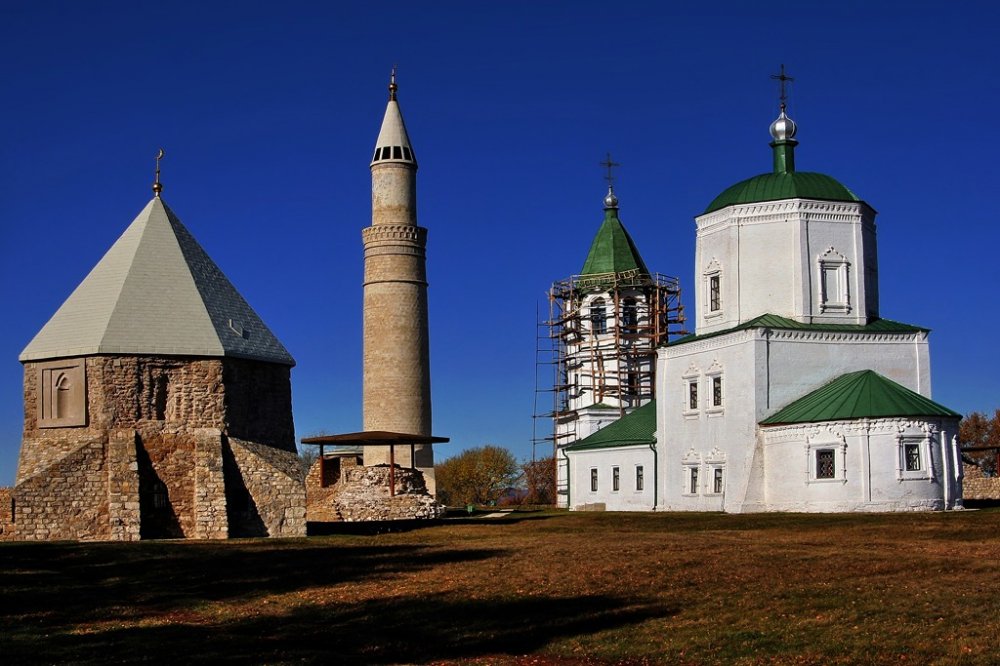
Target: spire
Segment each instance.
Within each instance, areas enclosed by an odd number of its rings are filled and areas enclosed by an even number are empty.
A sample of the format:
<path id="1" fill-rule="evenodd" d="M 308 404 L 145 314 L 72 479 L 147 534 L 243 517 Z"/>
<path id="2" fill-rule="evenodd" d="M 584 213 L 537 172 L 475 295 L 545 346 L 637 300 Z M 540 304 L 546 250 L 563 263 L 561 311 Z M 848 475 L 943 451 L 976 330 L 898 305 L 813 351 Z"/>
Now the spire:
<path id="1" fill-rule="evenodd" d="M 797 124 L 786 115 L 787 103 L 787 96 L 786 83 L 794 81 L 793 77 L 786 75 L 783 63 L 779 74 L 770 77 L 780 82 L 779 107 L 779 116 L 770 126 L 769 130 L 773 140 L 770 144 L 773 150 L 773 165 L 775 173 L 790 173 L 795 171 L 794 156 L 794 148 L 798 143 L 794 138 L 797 131 Z"/>
<path id="2" fill-rule="evenodd" d="M 411 164 L 416 167 L 415 155 L 406 130 L 397 99 L 396 67 L 394 66 L 391 73 L 389 87 L 389 99 L 376 145 L 374 155 L 370 166 L 386 163 L 394 163 Z"/>
<path id="3" fill-rule="evenodd" d="M 159 198 L 163 188 L 160 179 L 160 160 L 164 157 L 165 153 L 161 146 L 156 157 L 156 165 L 154 182 L 152 189 L 155 197 Z"/>

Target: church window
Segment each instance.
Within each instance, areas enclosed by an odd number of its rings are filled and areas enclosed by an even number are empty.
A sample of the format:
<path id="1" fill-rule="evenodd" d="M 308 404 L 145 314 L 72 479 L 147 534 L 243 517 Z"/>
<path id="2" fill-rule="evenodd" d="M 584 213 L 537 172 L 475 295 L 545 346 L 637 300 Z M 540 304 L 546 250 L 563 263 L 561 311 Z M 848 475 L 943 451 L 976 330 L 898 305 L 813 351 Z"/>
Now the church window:
<path id="1" fill-rule="evenodd" d="M 164 374 L 160 374 L 154 378 L 153 405 L 153 418 L 156 420 L 164 420 L 166 417 L 168 398 L 168 377 Z"/>
<path id="2" fill-rule="evenodd" d="M 403 145 L 402 149 L 404 157 L 404 159 L 408 160 L 412 160 L 411 152 L 409 148 Z"/>
<path id="3" fill-rule="evenodd" d="M 592 330 L 594 334 L 603 334 L 607 332 L 606 308 L 604 299 L 598 298 L 592 301 L 590 307 L 590 317 Z"/>
<path id="4" fill-rule="evenodd" d="M 705 267 L 703 274 L 703 285 L 701 289 L 700 299 L 704 317 L 709 318 L 714 318 L 722 315 L 721 266 L 715 258 Z"/>
<path id="5" fill-rule="evenodd" d="M 718 407 L 722 406 L 722 380 L 721 376 L 716 376 L 712 378 L 712 384 L 713 396 L 712 398 L 714 407 Z"/>
<path id="6" fill-rule="evenodd" d="M 591 492 L 597 492 L 598 488 L 598 468 L 591 468 L 591 477 L 590 482 L 591 488 Z"/>
<path id="7" fill-rule="evenodd" d="M 721 494 L 723 490 L 723 469 L 718 467 L 714 468 L 713 475 L 713 494 Z"/>
<path id="8" fill-rule="evenodd" d="M 908 435 L 901 435 L 898 439 L 898 447 L 897 478 L 901 480 L 926 480 L 932 478 L 933 469 L 929 462 L 929 453 L 931 449 L 931 435 L 927 433 L 916 433 Z"/>
<path id="9" fill-rule="evenodd" d="M 720 276 L 716 274 L 709 277 L 709 282 L 710 312 L 717 312 L 721 310 L 721 299 Z"/>
<path id="10" fill-rule="evenodd" d="M 816 451 L 816 466 L 815 479 L 834 479 L 836 476 L 835 451 L 832 449 L 820 449 Z"/>
<path id="11" fill-rule="evenodd" d="M 688 406 L 689 410 L 698 410 L 698 384 L 696 380 L 688 383 Z"/>
<path id="12" fill-rule="evenodd" d="M 638 311 L 636 299 L 630 297 L 624 299 L 622 318 L 623 326 L 623 332 L 626 334 L 634 334 L 637 332 L 638 320 Z"/>
<path id="13" fill-rule="evenodd" d="M 402 151 L 401 147 L 397 146 L 393 147 L 393 158 L 396 159 L 402 159 Z"/>
<path id="14" fill-rule="evenodd" d="M 642 491 L 644 488 L 644 467 L 641 465 L 636 466 L 635 487 L 636 491 Z"/>
<path id="15" fill-rule="evenodd" d="M 620 490 L 620 467 L 616 466 L 612 468 L 612 490 L 616 492 Z"/>
<path id="16" fill-rule="evenodd" d="M 819 259 L 820 283 L 820 312 L 826 312 L 845 313 L 850 312 L 849 274 L 849 261 L 831 246 Z"/>
<path id="17" fill-rule="evenodd" d="M 690 494 L 698 494 L 699 488 L 699 468 L 693 465 L 689 470 L 689 487 L 688 489 Z"/>

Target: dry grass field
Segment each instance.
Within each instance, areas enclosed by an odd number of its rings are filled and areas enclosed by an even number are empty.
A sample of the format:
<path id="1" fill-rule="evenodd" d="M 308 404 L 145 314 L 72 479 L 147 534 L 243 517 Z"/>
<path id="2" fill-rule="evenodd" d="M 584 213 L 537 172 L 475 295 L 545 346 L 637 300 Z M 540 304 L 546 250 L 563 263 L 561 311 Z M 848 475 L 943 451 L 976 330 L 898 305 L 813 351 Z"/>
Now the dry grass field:
<path id="1" fill-rule="evenodd" d="M 439 664 L 1000 664 L 1000 510 L 924 515 L 766 515 L 559 513 L 515 514 L 505 519 L 459 520 L 407 532 L 376 535 L 336 535 L 297 540 L 257 540 L 216 543 L 150 542 L 135 544 L 0 544 L 0 663 L 234 662 L 238 663 Z"/>

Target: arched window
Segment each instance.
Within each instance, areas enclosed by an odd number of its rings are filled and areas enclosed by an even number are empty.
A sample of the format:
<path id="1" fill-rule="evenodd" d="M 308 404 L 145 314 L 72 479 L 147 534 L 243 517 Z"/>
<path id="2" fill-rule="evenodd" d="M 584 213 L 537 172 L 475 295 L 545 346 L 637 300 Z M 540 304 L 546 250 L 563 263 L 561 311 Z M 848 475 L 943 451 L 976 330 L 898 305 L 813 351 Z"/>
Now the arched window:
<path id="1" fill-rule="evenodd" d="M 60 373 L 57 378 L 54 384 L 55 394 L 53 402 L 53 418 L 57 419 L 64 417 L 68 410 L 68 393 L 71 387 L 69 379 L 65 373 Z"/>
<path id="2" fill-rule="evenodd" d="M 624 299 L 623 303 L 622 320 L 623 332 L 626 334 L 634 334 L 637 332 L 638 320 L 638 312 L 637 303 L 635 298 L 628 297 Z"/>
<path id="3" fill-rule="evenodd" d="M 603 334 L 607 332 L 607 324 L 606 305 L 603 298 L 596 298 L 591 302 L 590 311 L 591 327 L 594 334 Z"/>

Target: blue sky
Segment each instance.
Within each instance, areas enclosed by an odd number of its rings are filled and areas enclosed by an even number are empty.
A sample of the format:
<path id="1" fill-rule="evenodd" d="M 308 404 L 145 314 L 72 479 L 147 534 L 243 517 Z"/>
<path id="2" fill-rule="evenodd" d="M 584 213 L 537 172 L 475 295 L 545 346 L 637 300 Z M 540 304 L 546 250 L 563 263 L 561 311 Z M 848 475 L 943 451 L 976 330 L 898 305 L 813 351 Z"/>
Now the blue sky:
<path id="1" fill-rule="evenodd" d="M 767 129 L 777 110 L 777 85 L 768 78 L 784 62 L 793 77 L 788 113 L 799 123 L 798 169 L 833 174 L 878 211 L 882 316 L 930 327 L 934 399 L 962 412 L 1000 407 L 1000 355 L 996 352 L 997 198 L 998 15 L 991 2 L 792 2 L 332 2 L 86 3 L 7 0 L 0 9 L 0 286 L 5 324 L 0 330 L 0 484 L 13 482 L 23 418 L 20 352 L 148 201 L 156 148 L 165 147 L 163 197 L 299 362 L 291 375 L 297 436 L 361 429 L 361 229 L 370 223 L 369 161 L 384 110 L 389 69 L 399 63 L 400 103 L 418 156 L 419 222 L 428 229 L 434 433 L 453 438 L 444 454 L 487 443 L 509 447 L 520 458 L 531 454 L 536 306 L 543 309 L 546 286 L 579 270 L 602 217 L 603 173 L 598 164 L 609 150 L 617 163 L 621 216 L 651 269 L 680 277 L 687 307 L 693 306 L 694 218 L 725 186 L 771 168 Z"/>

